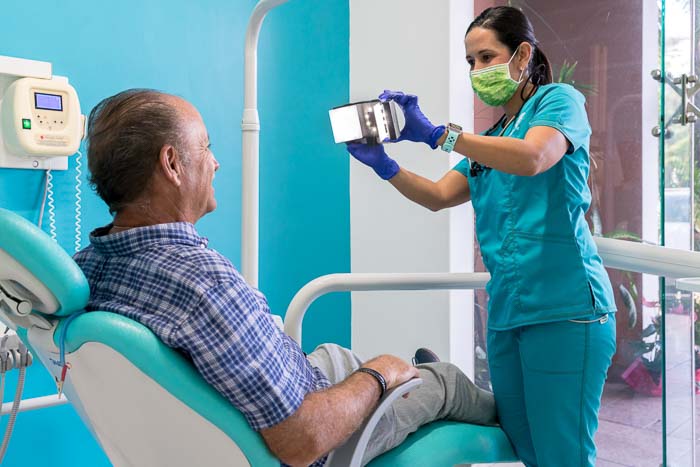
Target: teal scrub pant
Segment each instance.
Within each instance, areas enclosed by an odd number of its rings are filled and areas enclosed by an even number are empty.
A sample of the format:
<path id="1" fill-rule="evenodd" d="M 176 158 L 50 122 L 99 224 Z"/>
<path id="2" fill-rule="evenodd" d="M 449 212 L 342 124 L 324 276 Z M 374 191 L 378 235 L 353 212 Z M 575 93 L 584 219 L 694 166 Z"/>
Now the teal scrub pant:
<path id="1" fill-rule="evenodd" d="M 595 465 L 596 453 L 594 438 L 598 425 L 598 416 L 603 388 L 616 344 L 615 314 L 610 313 L 607 319 L 586 323 L 564 321 L 519 327 L 511 330 L 488 332 L 488 355 L 492 384 L 500 423 L 513 445 L 518 456 L 529 467 L 582 467 Z"/>

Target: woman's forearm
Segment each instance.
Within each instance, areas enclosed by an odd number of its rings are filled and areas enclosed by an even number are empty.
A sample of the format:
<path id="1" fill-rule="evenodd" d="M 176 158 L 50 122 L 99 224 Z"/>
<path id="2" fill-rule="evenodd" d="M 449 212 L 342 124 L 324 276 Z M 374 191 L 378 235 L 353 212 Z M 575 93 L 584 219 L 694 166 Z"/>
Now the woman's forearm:
<path id="1" fill-rule="evenodd" d="M 437 211 L 462 204 L 468 202 L 471 197 L 468 180 L 464 175 L 454 170 L 449 170 L 437 183 L 402 168 L 397 175 L 388 180 L 396 189 L 407 198 L 433 211 Z"/>
<path id="2" fill-rule="evenodd" d="M 505 137 L 484 136 L 467 133 L 463 133 L 458 137 L 453 150 L 472 160 L 501 172 L 524 176 L 531 176 L 536 175 L 548 169 L 558 161 L 566 152 L 568 143 L 562 134 L 556 130 L 548 127 L 536 127 L 528 131 L 524 139 Z M 438 144 L 442 144 L 447 136 L 443 135 L 438 141 Z"/>
<path id="3" fill-rule="evenodd" d="M 435 182 L 426 178 L 411 172 L 401 167 L 399 172 L 393 177 L 389 181 L 400 193 L 410 200 L 433 211 L 438 211 L 444 207 L 444 201 L 441 197 L 441 191 Z"/>

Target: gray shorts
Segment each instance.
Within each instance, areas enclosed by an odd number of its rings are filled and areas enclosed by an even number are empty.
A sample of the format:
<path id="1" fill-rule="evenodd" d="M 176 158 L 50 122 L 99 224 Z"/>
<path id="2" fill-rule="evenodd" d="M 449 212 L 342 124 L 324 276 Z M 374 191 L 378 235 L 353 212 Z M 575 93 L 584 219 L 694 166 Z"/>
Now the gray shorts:
<path id="1" fill-rule="evenodd" d="M 418 365 L 420 376 L 423 380 L 423 384 L 411 392 L 408 398 L 399 398 L 381 419 L 372 435 L 363 459 L 363 466 L 375 457 L 389 450 L 403 442 L 407 436 L 423 425 L 439 419 L 445 419 L 485 425 L 497 424 L 495 402 L 492 394 L 479 388 L 462 372 L 454 365 L 442 362 Z M 315 349 L 307 358 L 312 365 L 320 369 L 333 385 L 339 383 L 360 367 L 363 361 L 350 350 L 334 344 L 323 344 Z"/>

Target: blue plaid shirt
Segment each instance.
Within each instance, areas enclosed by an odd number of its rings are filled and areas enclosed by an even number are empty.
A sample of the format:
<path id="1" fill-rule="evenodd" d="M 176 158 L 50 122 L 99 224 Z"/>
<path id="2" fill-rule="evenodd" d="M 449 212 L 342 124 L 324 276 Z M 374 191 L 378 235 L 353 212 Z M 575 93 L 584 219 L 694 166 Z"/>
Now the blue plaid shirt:
<path id="1" fill-rule="evenodd" d="M 298 409 L 307 393 L 329 387 L 330 383 L 318 369 L 310 365 L 298 344 L 278 329 L 272 319 L 267 301 L 261 292 L 247 284 L 229 260 L 214 250 L 207 248 L 207 239 L 199 236 L 191 223 L 180 222 L 136 228 L 108 235 L 111 225 L 93 231 L 90 237 L 91 245 L 76 254 L 75 259 L 88 279 L 91 291 L 87 311 L 100 310 L 118 313 L 135 320 L 150 328 L 167 345 L 185 353 L 192 361 L 205 380 L 241 411 L 252 428 L 257 431 L 277 424 L 289 417 Z M 323 465 L 324 458 L 313 465 Z"/>

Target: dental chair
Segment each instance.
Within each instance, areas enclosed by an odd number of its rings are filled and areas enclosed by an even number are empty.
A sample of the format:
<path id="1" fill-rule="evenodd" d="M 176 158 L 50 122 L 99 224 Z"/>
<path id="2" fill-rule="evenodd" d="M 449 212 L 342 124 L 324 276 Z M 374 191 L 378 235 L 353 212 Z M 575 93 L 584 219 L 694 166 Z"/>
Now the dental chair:
<path id="1" fill-rule="evenodd" d="M 251 466 L 256 467 L 279 466 L 279 462 L 268 450 L 261 436 L 249 427 L 241 413 L 204 381 L 191 362 L 178 352 L 166 346 L 148 329 L 136 321 L 108 312 L 82 312 L 89 296 L 88 282 L 72 258 L 42 231 L 18 215 L 0 208 L 0 320 L 15 331 L 58 382 L 65 376 L 62 390 L 115 466 Z M 517 460 L 507 439 L 501 429 L 450 422 L 437 422 L 426 426 L 409 437 L 404 444 L 372 461 L 370 466 L 441 466 L 469 463 L 506 462 Z M 328 464 L 334 467 L 358 466 L 375 424 L 395 399 L 419 385 L 421 380 L 412 380 L 386 394 L 374 413 L 346 444 L 335 451 Z"/>

